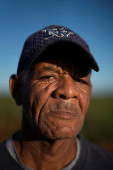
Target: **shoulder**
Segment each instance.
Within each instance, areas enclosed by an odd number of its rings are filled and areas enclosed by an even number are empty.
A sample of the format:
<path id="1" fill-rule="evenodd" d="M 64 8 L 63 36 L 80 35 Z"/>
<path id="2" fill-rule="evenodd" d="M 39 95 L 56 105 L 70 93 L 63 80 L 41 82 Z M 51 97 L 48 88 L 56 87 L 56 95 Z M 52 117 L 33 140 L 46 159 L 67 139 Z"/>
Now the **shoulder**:
<path id="1" fill-rule="evenodd" d="M 108 152 L 109 151 L 107 151 L 96 145 L 88 141 L 81 137 L 80 136 L 81 146 L 81 152 L 82 156 L 86 157 L 84 158 L 83 158 L 87 163 L 84 165 L 88 168 L 85 169 L 99 170 L 100 169 L 107 170 L 111 170 L 111 169 L 113 170 L 113 154 Z"/>
<path id="2" fill-rule="evenodd" d="M 2 142 L 0 145 L 0 169 L 3 170 L 16 170 L 14 169 L 18 170 L 22 170 L 22 169 L 18 164 L 11 156 L 6 148 L 5 142 Z"/>
<path id="3" fill-rule="evenodd" d="M 100 156 L 98 157 L 105 159 L 103 158 L 107 159 L 105 158 L 111 158 L 109 157 L 113 158 L 113 153 L 111 153 L 100 147 L 90 142 L 83 138 L 81 140 L 81 144 L 82 146 L 87 148 L 88 152 L 92 155 L 89 156 L 93 155 L 91 156 Z"/>

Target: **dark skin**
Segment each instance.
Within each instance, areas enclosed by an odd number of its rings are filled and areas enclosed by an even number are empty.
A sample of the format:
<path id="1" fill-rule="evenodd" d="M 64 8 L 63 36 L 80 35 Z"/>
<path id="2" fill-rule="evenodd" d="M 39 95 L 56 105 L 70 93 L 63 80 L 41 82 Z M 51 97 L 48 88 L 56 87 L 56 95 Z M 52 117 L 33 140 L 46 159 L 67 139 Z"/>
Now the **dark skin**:
<path id="1" fill-rule="evenodd" d="M 82 127 L 87 110 L 89 105 L 92 87 L 90 81 L 90 73 L 89 71 L 78 66 L 75 67 L 71 62 L 58 59 L 52 60 L 45 60 L 41 62 L 34 64 L 30 69 L 26 70 L 26 77 L 23 81 L 21 74 L 20 76 L 16 75 L 11 76 L 10 81 L 10 90 L 17 104 L 20 105 L 22 104 L 23 110 L 23 118 L 22 129 L 20 133 L 14 137 L 14 143 L 19 157 L 23 164 L 30 168 L 34 170 L 44 170 L 46 169 L 59 170 L 63 168 L 71 162 L 76 156 L 76 142 L 75 138 L 80 131 Z"/>

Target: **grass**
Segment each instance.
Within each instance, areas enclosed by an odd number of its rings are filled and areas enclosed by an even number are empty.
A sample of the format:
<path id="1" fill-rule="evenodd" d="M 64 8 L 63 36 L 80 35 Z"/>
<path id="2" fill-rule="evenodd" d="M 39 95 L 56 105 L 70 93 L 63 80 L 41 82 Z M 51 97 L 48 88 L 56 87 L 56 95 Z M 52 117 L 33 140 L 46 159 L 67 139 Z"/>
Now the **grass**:
<path id="1" fill-rule="evenodd" d="M 81 133 L 82 133 L 82 135 L 91 140 L 95 141 L 113 141 L 113 131 L 112 133 L 113 127 L 113 97 L 108 97 L 110 98 L 99 98 L 93 99 L 91 100 L 89 109 L 87 113 L 83 129 Z"/>
<path id="2" fill-rule="evenodd" d="M 17 106 L 15 103 L 15 102 L 11 97 L 7 96 L 4 96 L 0 97 L 0 141 L 2 141 L 9 137 L 10 136 L 18 129 L 20 128 L 21 124 L 21 110 L 22 108 Z"/>
<path id="3" fill-rule="evenodd" d="M 108 97 L 106 98 L 92 98 L 91 100 L 89 109 L 86 115 L 85 122 L 83 128 L 81 132 L 82 136 L 96 143 L 101 143 L 103 142 L 108 144 L 106 145 L 109 145 L 113 143 L 113 97 Z M 9 137 L 13 133 L 18 129 L 21 127 L 21 110 L 22 108 L 17 106 L 12 98 L 8 96 L 3 96 L 1 97 L 0 98 L 0 141 L 2 141 Z"/>

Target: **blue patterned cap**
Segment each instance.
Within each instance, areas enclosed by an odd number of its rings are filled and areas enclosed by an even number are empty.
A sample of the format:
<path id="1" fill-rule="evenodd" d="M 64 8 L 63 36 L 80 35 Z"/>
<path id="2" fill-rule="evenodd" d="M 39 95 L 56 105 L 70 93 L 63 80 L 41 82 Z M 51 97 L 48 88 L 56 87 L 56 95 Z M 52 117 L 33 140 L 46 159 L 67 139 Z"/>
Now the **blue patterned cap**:
<path id="1" fill-rule="evenodd" d="M 36 32 L 30 36 L 29 36 L 25 42 L 20 58 L 18 65 L 17 74 L 18 74 L 22 71 L 30 66 L 38 57 L 46 48 L 52 44 L 56 43 L 57 42 L 63 41 L 71 43 L 73 43 L 86 53 L 89 58 L 91 62 L 91 68 L 98 72 L 99 70 L 98 64 L 97 63 L 94 58 L 90 52 L 89 46 L 87 44 L 80 36 L 71 30 L 66 27 L 65 27 L 58 25 L 50 25 L 52 26 L 48 26 L 43 29 Z"/>

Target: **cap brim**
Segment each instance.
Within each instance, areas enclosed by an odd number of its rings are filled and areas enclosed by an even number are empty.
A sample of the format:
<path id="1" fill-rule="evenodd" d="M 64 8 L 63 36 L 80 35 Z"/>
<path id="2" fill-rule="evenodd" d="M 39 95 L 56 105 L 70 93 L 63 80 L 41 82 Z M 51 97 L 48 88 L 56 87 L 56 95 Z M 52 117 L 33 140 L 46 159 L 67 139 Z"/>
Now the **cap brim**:
<path id="1" fill-rule="evenodd" d="M 88 64 L 86 65 L 97 72 L 99 71 L 99 67 L 96 61 L 91 53 L 81 46 L 75 42 L 73 41 L 71 41 L 67 39 L 63 40 L 65 39 L 59 39 L 59 40 L 52 42 L 54 43 L 49 44 L 42 49 L 42 50 L 37 52 L 32 56 L 30 58 L 26 64 L 24 68 L 24 69 L 27 68 L 35 62 L 35 60 L 37 60 L 41 58 L 39 57 L 43 55 L 41 54 L 45 52 L 45 55 L 47 51 L 47 50 L 53 53 L 53 58 L 55 54 L 56 56 L 57 54 L 55 53 L 59 51 L 61 53 L 66 52 L 66 54 L 68 50 L 69 54 L 69 57 L 68 55 L 64 56 L 64 59 L 69 59 L 69 60 L 71 59 L 74 63 L 79 62 L 81 62 L 83 64 Z M 46 59 L 47 57 L 50 58 L 48 57 L 50 56 L 46 55 Z"/>

